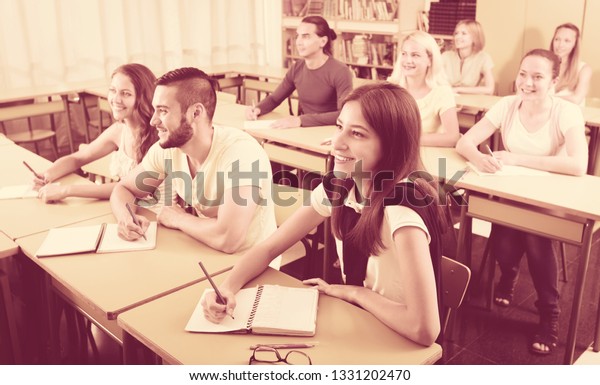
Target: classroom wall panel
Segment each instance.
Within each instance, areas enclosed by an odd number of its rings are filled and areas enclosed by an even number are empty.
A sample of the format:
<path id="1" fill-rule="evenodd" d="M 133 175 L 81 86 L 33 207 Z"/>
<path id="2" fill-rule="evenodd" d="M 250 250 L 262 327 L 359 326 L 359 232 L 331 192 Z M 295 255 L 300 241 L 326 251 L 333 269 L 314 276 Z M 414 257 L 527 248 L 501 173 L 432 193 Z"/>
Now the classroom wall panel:
<path id="1" fill-rule="evenodd" d="M 585 10 L 582 35 L 582 47 L 581 56 L 584 61 L 590 65 L 593 71 L 591 85 L 588 95 L 590 97 L 600 98 L 600 55 L 598 52 L 598 43 L 600 40 L 600 0 L 586 0 L 585 5 Z"/>
<path id="2" fill-rule="evenodd" d="M 523 0 L 478 0 L 476 18 L 481 24 L 484 30 L 486 41 L 485 49 L 491 56 L 494 62 L 494 74 L 497 84 L 496 91 L 498 95 L 512 94 L 512 86 L 518 70 L 519 60 L 523 51 L 523 31 L 525 27 L 525 15 L 526 5 Z"/>
<path id="3" fill-rule="evenodd" d="M 585 0 L 571 0 L 567 1 L 561 0 L 557 1 L 539 0 L 527 0 L 526 5 L 526 14 L 525 27 L 523 35 L 524 43 L 523 45 L 525 53 L 534 48 L 543 48 L 548 49 L 556 26 L 564 23 L 569 22 L 581 27 L 583 19 Z"/>

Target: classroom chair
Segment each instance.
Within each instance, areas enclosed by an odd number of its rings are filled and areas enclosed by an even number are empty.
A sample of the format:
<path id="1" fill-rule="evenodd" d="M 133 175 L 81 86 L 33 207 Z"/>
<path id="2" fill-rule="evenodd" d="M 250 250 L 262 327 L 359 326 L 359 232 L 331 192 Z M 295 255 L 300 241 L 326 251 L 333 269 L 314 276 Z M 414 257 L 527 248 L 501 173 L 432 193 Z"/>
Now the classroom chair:
<path id="1" fill-rule="evenodd" d="M 219 87 L 219 91 L 225 90 L 229 88 L 236 88 L 236 101 L 239 101 L 241 97 L 242 80 L 242 76 L 238 76 L 232 77 L 224 77 L 217 80 Z"/>
<path id="2" fill-rule="evenodd" d="M 83 116 L 85 126 L 85 130 L 84 134 L 85 138 L 85 143 L 90 143 L 95 137 L 99 136 L 102 131 L 109 127 L 112 123 L 112 110 L 106 98 L 98 97 L 93 97 L 94 101 L 90 101 L 90 96 L 84 93 L 81 93 L 70 96 L 69 100 L 70 102 L 80 104 Z M 92 138 L 92 132 L 96 133 Z"/>
<path id="3" fill-rule="evenodd" d="M 100 184 L 113 182 L 117 182 L 118 178 L 116 179 L 111 175 L 110 170 L 110 164 L 113 153 L 110 153 L 101 158 L 87 164 L 81 167 L 82 171 L 87 174 L 89 180 L 95 183 Z M 83 143 L 79 145 L 79 149 L 83 148 L 88 145 Z"/>
<path id="4" fill-rule="evenodd" d="M 237 99 L 236 95 L 228 92 L 221 91 L 217 91 L 216 93 L 217 101 L 220 102 L 232 103 L 233 104 L 237 103 Z"/>
<path id="5" fill-rule="evenodd" d="M 39 151 L 38 142 L 50 141 L 56 160 L 59 155 L 54 115 L 68 110 L 65 105 L 66 101 L 60 100 L 52 100 L 52 96 L 48 96 L 47 101 L 41 102 L 36 102 L 32 99 L 24 101 L 5 103 L 0 106 L 0 128 L 5 135 L 17 145 L 34 143 L 36 153 L 39 155 Z M 21 119 L 27 119 L 27 131 L 15 133 L 7 133 L 3 122 L 8 121 L 18 120 Z M 32 119 L 33 117 L 49 116 L 49 128 L 41 128 L 39 123 L 33 124 Z"/>
<path id="6" fill-rule="evenodd" d="M 471 273 L 470 269 L 462 263 L 444 256 L 442 256 L 441 267 L 441 300 L 443 309 L 441 329 L 441 334 L 443 339 L 451 340 L 452 333 L 447 333 L 447 328 L 453 311 L 459 308 L 462 303 L 470 281 Z"/>
<path id="7" fill-rule="evenodd" d="M 253 79 L 244 79 L 243 83 L 244 95 L 244 104 L 251 105 L 252 101 L 259 103 L 263 98 L 263 93 L 265 97 L 274 92 L 279 85 L 277 82 L 269 82 Z M 283 103 L 276 107 L 274 111 L 280 112 L 284 114 L 297 115 L 298 111 L 298 96 L 296 91 L 294 91 L 291 96 L 287 98 L 287 105 Z M 248 91 L 256 93 L 256 97 L 248 97 Z"/>

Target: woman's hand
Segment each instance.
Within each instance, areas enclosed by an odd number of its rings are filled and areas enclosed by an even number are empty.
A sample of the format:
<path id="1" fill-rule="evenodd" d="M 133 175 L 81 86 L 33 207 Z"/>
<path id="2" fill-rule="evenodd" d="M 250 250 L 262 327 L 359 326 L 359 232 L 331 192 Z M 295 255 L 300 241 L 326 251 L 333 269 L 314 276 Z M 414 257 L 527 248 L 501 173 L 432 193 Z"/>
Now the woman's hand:
<path id="1" fill-rule="evenodd" d="M 308 285 L 314 285 L 320 292 L 333 297 L 339 298 L 351 303 L 354 303 L 354 293 L 358 287 L 349 285 L 344 285 L 330 284 L 320 278 L 312 278 L 303 281 L 303 284 Z"/>
<path id="2" fill-rule="evenodd" d="M 496 157 L 496 153 L 492 154 L 494 155 L 482 154 L 477 158 L 472 161 L 478 170 L 489 173 L 494 173 L 502 169 L 502 162 Z"/>
<path id="3" fill-rule="evenodd" d="M 497 151 L 495 152 L 494 153 L 494 157 L 503 165 L 518 165 L 518 162 L 517 155 L 513 153 L 506 151 Z"/>
<path id="4" fill-rule="evenodd" d="M 39 188 L 38 193 L 38 197 L 45 203 L 53 203 L 62 200 L 68 196 L 67 186 L 62 186 L 58 184 L 46 184 Z"/>
<path id="5" fill-rule="evenodd" d="M 217 297 L 214 291 L 207 292 L 203 297 L 201 301 L 201 304 L 204 310 L 204 315 L 206 319 L 214 323 L 221 323 L 225 317 L 233 315 L 233 312 L 236 306 L 235 295 L 230 291 L 223 289 L 219 289 L 220 293 L 228 304 L 224 305 L 217 302 Z"/>

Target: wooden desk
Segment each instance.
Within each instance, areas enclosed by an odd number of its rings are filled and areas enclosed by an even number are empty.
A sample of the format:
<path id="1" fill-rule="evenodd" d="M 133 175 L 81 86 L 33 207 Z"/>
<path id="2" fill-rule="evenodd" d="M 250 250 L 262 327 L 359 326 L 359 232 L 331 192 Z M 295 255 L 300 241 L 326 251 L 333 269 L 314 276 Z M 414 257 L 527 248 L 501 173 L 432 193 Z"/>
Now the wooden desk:
<path id="1" fill-rule="evenodd" d="M 106 83 L 106 80 L 90 80 L 90 81 L 70 83 L 62 83 L 51 86 L 31 87 L 7 90 L 3 90 L 0 94 L 0 104 L 14 102 L 42 97 L 46 97 L 56 95 L 60 96 L 65 106 L 65 111 L 68 141 L 70 148 L 70 153 L 74 152 L 74 147 L 71 129 L 69 94 L 81 93 L 86 88 L 98 87 Z"/>
<path id="2" fill-rule="evenodd" d="M 319 341 L 318 346 L 305 350 L 315 365 L 332 364 L 376 364 L 380 365 L 393 364 L 430 364 L 436 362 L 442 355 L 442 348 L 436 344 L 430 347 L 420 346 L 399 335 L 384 325 L 369 313 L 344 301 L 321 294 L 319 298 L 316 335 L 312 337 L 264 336 L 256 335 L 191 333 L 183 331 L 204 289 L 208 287 L 208 282 L 202 282 L 120 314 L 118 318 L 118 323 L 126 333 L 124 343 L 124 356 L 126 360 L 130 357 L 131 346 L 142 343 L 169 364 L 247 365 L 252 352 L 248 346 L 259 343 L 282 343 Z M 251 282 L 248 286 L 265 283 L 289 286 L 302 286 L 301 282 L 278 271 L 270 269 Z M 216 276 L 215 280 L 217 284 L 224 279 L 227 273 Z"/>
<path id="3" fill-rule="evenodd" d="M 211 274 L 216 274 L 230 269 L 238 258 L 237 254 L 226 254 L 210 248 L 179 231 L 160 226 L 158 230 L 157 245 L 153 250 L 118 253 L 95 254 L 91 253 L 37 259 L 35 254 L 46 236 L 46 232 L 17 239 L 16 242 L 27 256 L 50 276 L 52 287 L 77 309 L 112 335 L 117 341 L 122 341 L 122 333 L 115 320 L 119 313 L 205 279 L 197 263 L 201 260 Z M 115 223 L 113 214 L 74 224 L 78 226 L 102 223 Z M 147 212 L 149 219 L 154 216 Z"/>
<path id="4" fill-rule="evenodd" d="M 470 259 L 470 243 L 467 238 L 471 231 L 471 218 L 476 218 L 503 225 L 582 247 L 576 279 L 564 364 L 572 364 L 581 304 L 590 254 L 592 235 L 595 221 L 600 221 L 600 205 L 597 201 L 597 195 L 590 192 L 600 191 L 600 178 L 588 175 L 576 177 L 554 174 L 547 176 L 532 177 L 480 176 L 473 172 L 468 172 L 455 186 L 467 190 L 465 197 L 469 206 L 463 206 L 459 236 L 459 255 L 466 255 L 466 260 Z M 596 325 L 595 352 L 600 348 L 600 323 Z"/>
<path id="5" fill-rule="evenodd" d="M 442 180 L 458 180 L 467 167 L 466 161 L 454 148 L 434 147 L 427 147 L 423 146 L 420 149 L 421 158 L 426 170 L 433 176 L 441 179 Z"/>
<path id="6" fill-rule="evenodd" d="M 288 70 L 288 69 L 280 67 L 266 66 L 255 65 L 249 64 L 236 63 L 232 64 L 211 66 L 200 68 L 207 73 L 214 77 L 225 76 L 242 76 L 255 77 L 263 79 L 273 79 L 280 80 L 284 78 Z"/>
<path id="7" fill-rule="evenodd" d="M 0 200 L 0 210 L 4 218 L 0 223 L 0 230 L 7 234 L 10 238 L 14 239 L 49 230 L 50 228 L 57 227 L 108 214 L 111 210 L 109 202 L 94 199 L 80 198 L 69 198 L 54 204 L 45 204 L 41 200 L 33 198 L 20 199 Z M 19 146 L 2 146 L 0 153 L 0 163 L 4 166 L 0 171 L 0 186 L 31 184 L 33 180 L 31 172 L 25 168 L 21 161 L 25 161 L 35 170 L 41 172 L 50 166 L 51 162 Z M 70 174 L 58 180 L 62 184 L 86 184 L 93 183 L 75 174 Z"/>

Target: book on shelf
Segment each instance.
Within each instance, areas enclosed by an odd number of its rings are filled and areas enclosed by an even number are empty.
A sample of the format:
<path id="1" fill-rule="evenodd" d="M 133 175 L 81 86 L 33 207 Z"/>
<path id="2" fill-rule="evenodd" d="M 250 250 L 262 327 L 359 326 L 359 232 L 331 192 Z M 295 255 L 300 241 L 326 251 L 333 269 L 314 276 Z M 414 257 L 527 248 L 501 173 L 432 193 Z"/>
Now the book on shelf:
<path id="1" fill-rule="evenodd" d="M 50 229 L 45 239 L 36 254 L 38 258 L 94 252 L 99 253 L 125 252 L 129 251 L 148 250 L 156 248 L 157 226 L 157 222 L 152 221 L 145 234 L 146 239 L 140 238 L 134 241 L 129 241 L 122 239 L 118 236 L 118 225 L 105 223 L 96 225 L 72 227 L 55 228 Z"/>
<path id="2" fill-rule="evenodd" d="M 240 290 L 235 296 L 236 306 L 232 317 L 225 317 L 221 323 L 217 324 L 208 321 L 204 316 L 202 304 L 203 297 L 214 289 L 205 289 L 184 330 L 191 332 L 214 333 L 244 333 L 301 336 L 314 336 L 316 331 L 317 306 L 319 294 L 317 289 L 312 287 L 297 288 L 274 285 L 261 285 L 259 286 Z"/>

